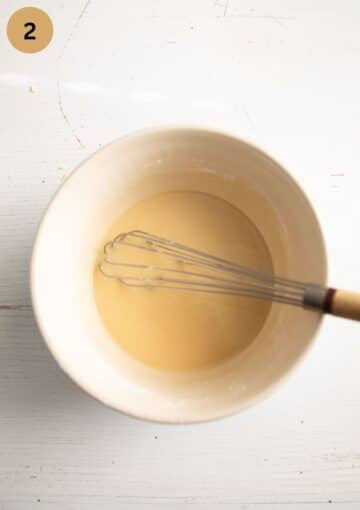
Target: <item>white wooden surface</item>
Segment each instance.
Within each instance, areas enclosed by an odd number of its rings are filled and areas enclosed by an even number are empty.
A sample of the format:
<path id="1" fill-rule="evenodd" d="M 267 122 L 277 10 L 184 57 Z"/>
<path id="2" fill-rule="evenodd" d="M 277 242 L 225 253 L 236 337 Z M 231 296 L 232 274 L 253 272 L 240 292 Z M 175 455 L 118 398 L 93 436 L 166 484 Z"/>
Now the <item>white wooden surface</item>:
<path id="1" fill-rule="evenodd" d="M 257 510 L 327 508 L 330 501 L 341 510 L 360 509 L 360 325 L 327 318 L 312 352 L 288 382 L 267 401 L 241 415 L 214 423 L 189 427 L 161 426 L 135 421 L 103 407 L 84 394 L 62 374 L 47 351 L 33 322 L 28 289 L 28 268 L 31 246 L 37 223 L 49 199 L 72 168 L 101 145 L 129 131 L 146 126 L 168 123 L 197 123 L 231 131 L 258 144 L 285 164 L 302 185 L 314 204 L 323 227 L 329 252 L 330 282 L 345 287 L 360 288 L 360 197 L 360 97 L 360 4 L 358 0 L 71 0 L 46 0 L 29 2 L 44 8 L 54 20 L 55 38 L 47 50 L 35 55 L 20 54 L 8 45 L 4 31 L 9 14 L 25 4 L 18 0 L 0 0 L 0 372 L 0 509 L 63 508 L 67 509 L 128 508 L 135 510 L 189 508 Z"/>

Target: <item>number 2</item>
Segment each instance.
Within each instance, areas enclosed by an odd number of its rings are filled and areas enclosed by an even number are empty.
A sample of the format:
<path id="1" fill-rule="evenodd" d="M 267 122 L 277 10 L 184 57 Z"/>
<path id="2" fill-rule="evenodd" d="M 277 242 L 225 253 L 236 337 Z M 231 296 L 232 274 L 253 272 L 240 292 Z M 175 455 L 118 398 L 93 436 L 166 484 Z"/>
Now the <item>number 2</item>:
<path id="1" fill-rule="evenodd" d="M 27 40 L 35 40 L 36 38 L 35 36 L 29 35 L 31 34 L 35 31 L 36 27 L 36 26 L 34 23 L 30 22 L 26 23 L 24 25 L 25 28 L 30 27 L 30 28 L 24 35 L 24 39 Z"/>

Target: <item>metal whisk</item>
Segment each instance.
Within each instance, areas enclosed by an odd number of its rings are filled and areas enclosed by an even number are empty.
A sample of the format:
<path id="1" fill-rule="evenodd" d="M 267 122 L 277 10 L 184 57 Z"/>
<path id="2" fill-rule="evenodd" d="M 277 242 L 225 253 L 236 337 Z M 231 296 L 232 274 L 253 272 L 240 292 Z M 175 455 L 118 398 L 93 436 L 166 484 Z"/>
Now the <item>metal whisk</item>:
<path id="1" fill-rule="evenodd" d="M 99 264 L 99 269 L 105 277 L 114 278 L 126 285 L 134 287 L 172 289 L 221 294 L 237 295 L 248 298 L 265 299 L 285 304 L 309 308 L 360 321 L 360 294 L 306 283 L 265 273 L 206 253 L 176 242 L 142 231 L 134 230 L 120 234 L 104 246 L 104 255 Z M 145 255 L 143 263 L 136 258 L 136 262 L 131 262 L 132 249 L 140 250 Z M 152 259 L 147 261 L 146 255 Z M 152 263 L 155 256 L 158 258 Z M 161 259 L 161 265 L 157 262 Z M 129 258 L 124 260 L 124 256 Z"/>

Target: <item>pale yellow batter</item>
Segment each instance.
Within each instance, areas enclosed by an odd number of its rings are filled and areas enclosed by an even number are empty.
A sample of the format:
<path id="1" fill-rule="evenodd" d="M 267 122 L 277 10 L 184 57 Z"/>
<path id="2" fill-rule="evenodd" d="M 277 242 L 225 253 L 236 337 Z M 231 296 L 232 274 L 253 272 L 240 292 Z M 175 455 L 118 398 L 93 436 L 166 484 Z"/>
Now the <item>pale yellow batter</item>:
<path id="1" fill-rule="evenodd" d="M 105 326 L 114 340 L 134 358 L 154 368 L 169 371 L 184 371 L 212 367 L 235 355 L 247 347 L 256 337 L 263 325 L 271 306 L 269 302 L 224 295 L 215 295 L 174 290 L 130 288 L 118 281 L 104 277 L 96 266 L 94 273 L 94 293 L 99 312 Z M 221 199 L 202 193 L 187 191 L 177 191 L 157 194 L 137 203 L 122 214 L 111 228 L 104 242 L 113 238 L 121 232 L 138 229 L 162 236 L 227 259 L 271 273 L 272 269 L 271 257 L 263 238 L 253 223 L 238 209 Z M 137 252 L 132 250 L 132 262 L 137 262 L 134 258 Z M 144 254 L 139 252 L 140 261 L 144 262 Z"/>

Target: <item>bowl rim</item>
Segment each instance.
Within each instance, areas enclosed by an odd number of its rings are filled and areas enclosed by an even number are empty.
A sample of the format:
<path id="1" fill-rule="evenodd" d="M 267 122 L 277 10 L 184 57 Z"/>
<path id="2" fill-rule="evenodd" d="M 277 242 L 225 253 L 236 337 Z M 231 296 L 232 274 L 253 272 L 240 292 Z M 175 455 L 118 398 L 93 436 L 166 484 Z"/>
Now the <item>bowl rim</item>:
<path id="1" fill-rule="evenodd" d="M 244 138 L 223 130 L 213 129 L 203 125 L 183 124 L 166 124 L 157 126 L 142 128 L 113 139 L 82 160 L 71 170 L 66 179 L 53 194 L 41 216 L 34 237 L 30 262 L 30 292 L 31 302 L 36 324 L 47 347 L 60 368 L 81 390 L 106 407 L 136 419 L 153 423 L 159 423 L 171 425 L 180 425 L 205 423 L 236 415 L 266 399 L 270 395 L 287 379 L 300 364 L 313 346 L 323 324 L 324 314 L 321 315 L 313 333 L 300 355 L 285 369 L 284 373 L 278 376 L 263 390 L 249 398 L 247 402 L 236 409 L 232 409 L 227 412 L 212 412 L 206 418 L 165 419 L 157 417 L 155 412 L 152 416 L 124 407 L 119 407 L 106 401 L 105 397 L 97 394 L 82 382 L 80 383 L 76 377 L 60 360 L 57 355 L 56 349 L 53 348 L 51 339 L 45 330 L 42 319 L 42 313 L 37 301 L 36 280 L 36 261 L 39 243 L 48 213 L 59 196 L 67 186 L 71 178 L 89 161 L 100 153 L 121 142 L 149 135 L 169 134 L 178 132 L 199 133 L 226 138 L 236 143 L 241 143 L 257 153 L 276 166 L 299 191 L 314 219 L 317 227 L 324 258 L 324 286 L 328 278 L 328 256 L 323 229 L 313 205 L 300 183 L 277 159 L 271 156 L 257 145 Z"/>

